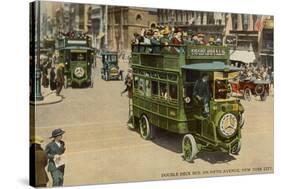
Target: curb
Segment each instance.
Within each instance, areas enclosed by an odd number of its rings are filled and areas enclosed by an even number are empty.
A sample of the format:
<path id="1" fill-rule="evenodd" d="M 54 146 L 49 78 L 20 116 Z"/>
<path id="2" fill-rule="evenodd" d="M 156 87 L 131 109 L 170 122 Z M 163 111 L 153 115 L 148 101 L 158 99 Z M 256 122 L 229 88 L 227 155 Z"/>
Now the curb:
<path id="1" fill-rule="evenodd" d="M 52 100 L 48 101 L 49 100 L 45 100 L 49 95 L 50 97 L 51 93 L 49 93 L 43 97 L 46 98 L 42 101 L 30 101 L 30 105 L 37 105 L 37 106 L 41 105 L 45 105 L 54 104 L 61 102 L 63 99 L 63 97 L 61 96 L 55 96 L 56 98 Z"/>

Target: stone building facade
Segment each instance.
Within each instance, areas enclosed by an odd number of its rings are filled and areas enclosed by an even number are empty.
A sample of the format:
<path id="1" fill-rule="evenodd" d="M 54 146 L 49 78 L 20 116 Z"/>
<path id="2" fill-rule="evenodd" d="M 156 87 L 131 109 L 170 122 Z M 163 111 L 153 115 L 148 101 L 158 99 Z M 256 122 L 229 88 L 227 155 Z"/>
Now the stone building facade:
<path id="1" fill-rule="evenodd" d="M 135 32 L 140 33 L 142 28 L 148 28 L 157 24 L 157 11 L 154 9 L 127 7 L 109 6 L 108 9 L 108 49 L 114 51 L 122 52 L 128 54 L 131 48 L 131 42 L 133 38 L 133 35 Z"/>

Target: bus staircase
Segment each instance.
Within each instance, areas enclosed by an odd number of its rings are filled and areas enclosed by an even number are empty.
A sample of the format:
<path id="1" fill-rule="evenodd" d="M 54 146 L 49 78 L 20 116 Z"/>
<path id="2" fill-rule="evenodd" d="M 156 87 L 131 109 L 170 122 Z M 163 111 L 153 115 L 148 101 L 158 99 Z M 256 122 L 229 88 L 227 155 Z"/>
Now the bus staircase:
<path id="1" fill-rule="evenodd" d="M 129 129 L 135 129 L 135 121 L 133 113 L 133 107 L 132 98 L 128 98 L 129 100 L 129 109 L 128 118 L 127 125 Z"/>

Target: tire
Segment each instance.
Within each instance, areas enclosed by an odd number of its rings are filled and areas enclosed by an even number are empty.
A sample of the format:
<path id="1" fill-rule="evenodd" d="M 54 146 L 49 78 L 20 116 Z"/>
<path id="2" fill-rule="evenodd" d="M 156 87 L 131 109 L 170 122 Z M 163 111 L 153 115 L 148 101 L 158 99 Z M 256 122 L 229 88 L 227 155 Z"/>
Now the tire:
<path id="1" fill-rule="evenodd" d="M 257 96 L 262 95 L 265 91 L 265 86 L 262 84 L 257 84 L 255 87 L 255 93 Z"/>
<path id="2" fill-rule="evenodd" d="M 246 88 L 244 91 L 244 99 L 247 101 L 251 101 L 252 93 L 251 94 L 251 89 L 250 88 Z"/>
<path id="3" fill-rule="evenodd" d="M 192 162 L 199 151 L 198 150 L 196 142 L 193 136 L 194 135 L 188 134 L 187 134 L 183 137 L 182 144 L 182 155 L 183 159 L 187 161 L 188 162 Z"/>
<path id="4" fill-rule="evenodd" d="M 142 115 L 139 122 L 140 132 L 141 137 L 146 140 L 148 140 L 152 139 L 152 126 L 150 124 L 148 119 L 146 115 Z"/>
<path id="5" fill-rule="evenodd" d="M 242 129 L 245 123 L 245 116 L 243 112 L 242 114 L 240 113 L 239 125 L 240 129 Z"/>
<path id="6" fill-rule="evenodd" d="M 241 142 L 239 139 L 238 143 L 231 148 L 231 154 L 236 155 L 238 155 L 241 149 Z"/>

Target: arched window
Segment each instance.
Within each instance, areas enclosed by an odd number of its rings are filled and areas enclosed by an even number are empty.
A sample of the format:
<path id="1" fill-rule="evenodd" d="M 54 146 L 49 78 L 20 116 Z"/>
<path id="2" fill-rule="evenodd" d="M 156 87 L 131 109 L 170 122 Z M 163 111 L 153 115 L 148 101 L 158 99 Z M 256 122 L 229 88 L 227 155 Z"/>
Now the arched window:
<path id="1" fill-rule="evenodd" d="M 137 21 L 141 21 L 142 20 L 142 16 L 139 14 L 137 14 L 136 19 Z"/>

